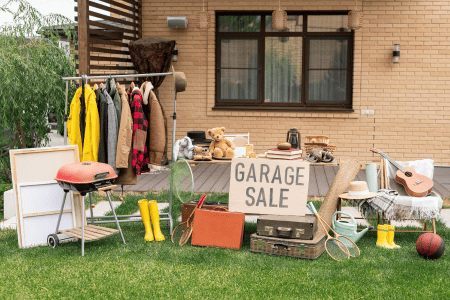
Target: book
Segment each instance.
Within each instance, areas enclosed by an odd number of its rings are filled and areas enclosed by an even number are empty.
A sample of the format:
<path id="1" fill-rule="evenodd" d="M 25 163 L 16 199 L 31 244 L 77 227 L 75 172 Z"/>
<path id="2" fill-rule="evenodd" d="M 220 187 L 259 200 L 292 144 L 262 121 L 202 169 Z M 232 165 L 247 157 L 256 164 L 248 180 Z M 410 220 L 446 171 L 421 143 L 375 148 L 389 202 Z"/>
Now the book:
<path id="1" fill-rule="evenodd" d="M 277 148 L 272 148 L 267 151 L 268 154 L 288 155 L 289 156 L 293 155 L 302 154 L 302 150 L 301 149 L 297 149 L 281 150 Z"/>
<path id="2" fill-rule="evenodd" d="M 266 153 L 266 157 L 269 158 L 282 159 L 289 160 L 298 159 L 302 159 L 302 158 L 301 154 L 291 155 L 280 155 L 268 153 Z"/>

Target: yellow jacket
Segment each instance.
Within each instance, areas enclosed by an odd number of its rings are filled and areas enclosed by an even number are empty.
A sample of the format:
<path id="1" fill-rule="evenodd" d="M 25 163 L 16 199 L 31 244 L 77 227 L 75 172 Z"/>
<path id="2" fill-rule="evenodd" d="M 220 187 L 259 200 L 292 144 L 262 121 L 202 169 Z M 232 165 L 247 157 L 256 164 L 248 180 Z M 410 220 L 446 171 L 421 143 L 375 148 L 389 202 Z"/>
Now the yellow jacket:
<path id="1" fill-rule="evenodd" d="M 100 127 L 98 110 L 97 109 L 95 92 L 91 89 L 89 85 L 86 85 L 85 90 L 86 120 L 85 120 L 86 124 L 84 142 L 84 148 L 82 145 L 80 129 L 79 125 L 80 121 L 79 117 L 80 113 L 80 105 L 81 87 L 77 90 L 72 100 L 70 107 L 70 113 L 68 123 L 67 123 L 69 143 L 72 145 L 78 145 L 80 156 L 80 161 L 98 161 L 98 153 L 100 134 Z"/>

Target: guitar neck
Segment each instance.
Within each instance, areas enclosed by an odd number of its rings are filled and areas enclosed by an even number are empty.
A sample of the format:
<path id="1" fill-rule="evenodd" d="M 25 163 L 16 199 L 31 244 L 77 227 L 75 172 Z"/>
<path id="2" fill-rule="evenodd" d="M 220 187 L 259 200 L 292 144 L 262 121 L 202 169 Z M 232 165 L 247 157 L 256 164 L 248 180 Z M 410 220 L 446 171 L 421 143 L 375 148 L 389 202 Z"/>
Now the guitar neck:
<path id="1" fill-rule="evenodd" d="M 388 156 L 380 150 L 378 150 L 380 155 L 387 160 L 398 169 L 402 172 L 405 173 L 406 173 L 406 170 L 403 168 L 404 167 L 393 160 Z"/>

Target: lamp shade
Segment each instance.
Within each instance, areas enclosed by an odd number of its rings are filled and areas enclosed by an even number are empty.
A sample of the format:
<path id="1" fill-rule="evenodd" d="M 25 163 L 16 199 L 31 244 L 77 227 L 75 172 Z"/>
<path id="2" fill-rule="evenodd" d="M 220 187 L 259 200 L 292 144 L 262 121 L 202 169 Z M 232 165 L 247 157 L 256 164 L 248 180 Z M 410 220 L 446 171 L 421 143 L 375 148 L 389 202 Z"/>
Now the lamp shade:
<path id="1" fill-rule="evenodd" d="M 348 27 L 353 30 L 357 30 L 361 28 L 362 28 L 363 22 L 363 11 L 353 10 L 349 12 L 348 17 Z"/>
<path id="2" fill-rule="evenodd" d="M 274 10 L 272 14 L 272 28 L 276 30 L 282 30 L 286 28 L 287 26 L 287 15 L 286 11 L 280 10 Z"/>
<path id="3" fill-rule="evenodd" d="M 209 13 L 204 11 L 202 11 L 198 13 L 197 23 L 197 27 L 200 29 L 204 30 L 210 28 L 211 24 L 211 17 Z"/>

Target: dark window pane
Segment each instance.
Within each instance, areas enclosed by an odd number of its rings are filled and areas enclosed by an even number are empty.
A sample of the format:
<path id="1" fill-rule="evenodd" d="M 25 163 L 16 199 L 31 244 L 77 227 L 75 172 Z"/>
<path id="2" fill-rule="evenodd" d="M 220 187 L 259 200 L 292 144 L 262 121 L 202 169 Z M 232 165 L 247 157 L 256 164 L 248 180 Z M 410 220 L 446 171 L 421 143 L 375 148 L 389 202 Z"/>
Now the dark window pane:
<path id="1" fill-rule="evenodd" d="M 265 20 L 265 31 L 268 32 L 302 32 L 303 30 L 303 16 L 301 15 L 288 15 L 287 18 L 287 28 L 284 30 L 274 30 L 272 27 L 272 15 L 266 15 Z"/>
<path id="2" fill-rule="evenodd" d="M 340 103 L 347 103 L 347 86 L 348 88 L 347 79 L 347 71 L 328 71 L 309 71 L 308 90 L 308 96 L 307 98 L 309 103 L 321 102 Z"/>
<path id="3" fill-rule="evenodd" d="M 265 91 L 264 102 L 289 103 L 301 103 L 301 97 L 302 63 L 302 37 L 269 37 L 265 39 Z"/>
<path id="4" fill-rule="evenodd" d="M 250 100 L 257 101 L 257 86 L 258 88 L 257 70 L 228 69 L 222 69 L 221 72 L 220 85 L 220 89 L 221 99 L 228 100 Z"/>
<path id="5" fill-rule="evenodd" d="M 310 56 L 309 61 L 309 69 L 347 69 L 348 49 L 348 40 L 344 39 L 310 39 L 310 47 L 309 52 Z"/>
<path id="6" fill-rule="evenodd" d="M 221 63 L 220 68 L 257 68 L 258 64 L 258 41 L 250 39 L 222 39 L 221 42 Z"/>
<path id="7" fill-rule="evenodd" d="M 307 32 L 349 32 L 350 30 L 348 27 L 348 15 L 309 15 L 307 20 L 308 24 Z"/>
<path id="8" fill-rule="evenodd" d="M 219 32 L 261 32 L 261 16 L 218 16 L 218 23 Z"/>

